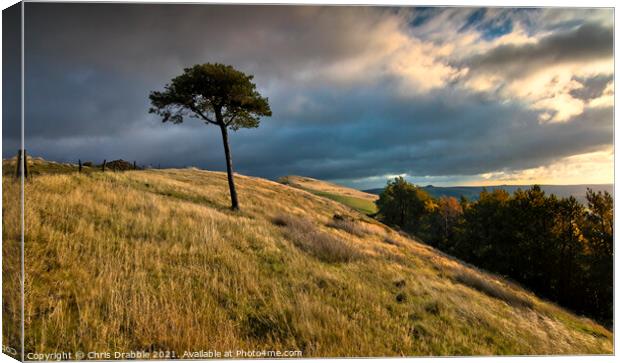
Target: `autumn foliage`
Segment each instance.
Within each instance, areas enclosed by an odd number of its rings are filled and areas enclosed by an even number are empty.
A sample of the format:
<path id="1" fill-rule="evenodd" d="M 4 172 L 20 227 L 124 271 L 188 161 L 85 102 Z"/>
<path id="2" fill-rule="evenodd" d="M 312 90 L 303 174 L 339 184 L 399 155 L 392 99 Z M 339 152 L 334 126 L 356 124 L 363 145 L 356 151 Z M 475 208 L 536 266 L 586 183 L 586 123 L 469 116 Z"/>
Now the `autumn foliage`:
<path id="1" fill-rule="evenodd" d="M 452 197 L 432 198 L 423 190 L 401 178 L 389 182 L 378 202 L 379 217 L 388 224 L 397 226 L 438 248 L 475 265 L 506 276 L 523 284 L 541 296 L 553 300 L 578 313 L 590 316 L 611 326 L 613 315 L 613 197 L 608 193 L 587 191 L 587 205 L 580 204 L 574 197 L 564 198 L 548 195 L 537 186 L 511 194 L 501 189 L 481 192 L 478 201 L 458 200 Z"/>

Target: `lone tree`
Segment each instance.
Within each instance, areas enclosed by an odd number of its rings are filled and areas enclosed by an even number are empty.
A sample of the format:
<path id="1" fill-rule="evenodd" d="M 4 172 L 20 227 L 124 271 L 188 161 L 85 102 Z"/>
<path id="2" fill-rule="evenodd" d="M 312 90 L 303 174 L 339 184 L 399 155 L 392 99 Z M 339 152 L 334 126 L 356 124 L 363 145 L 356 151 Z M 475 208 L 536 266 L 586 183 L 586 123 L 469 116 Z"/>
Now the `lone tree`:
<path id="1" fill-rule="evenodd" d="M 234 131 L 243 128 L 255 128 L 259 126 L 261 116 L 271 116 L 271 110 L 267 98 L 262 97 L 256 89 L 256 85 L 252 82 L 253 76 L 245 74 L 228 65 L 207 63 L 184 69 L 184 73 L 172 79 L 171 83 L 166 85 L 163 91 L 152 91 L 149 96 L 152 106 L 148 112 L 162 116 L 162 122 L 182 123 L 185 117 L 197 118 L 208 125 L 213 124 L 220 128 L 224 147 L 231 200 L 233 210 L 240 209 L 235 188 L 231 153 L 228 138 L 228 127 Z"/>

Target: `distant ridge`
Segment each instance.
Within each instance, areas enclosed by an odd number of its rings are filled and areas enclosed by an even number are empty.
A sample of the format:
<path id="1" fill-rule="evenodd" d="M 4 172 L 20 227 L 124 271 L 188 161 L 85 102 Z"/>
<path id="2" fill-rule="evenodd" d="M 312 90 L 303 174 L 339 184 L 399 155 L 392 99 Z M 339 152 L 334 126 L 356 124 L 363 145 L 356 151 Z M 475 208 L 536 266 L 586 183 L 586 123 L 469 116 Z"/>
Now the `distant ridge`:
<path id="1" fill-rule="evenodd" d="M 459 198 L 463 196 L 470 200 L 477 200 L 481 191 L 485 188 L 489 191 L 497 189 L 503 189 L 512 194 L 519 189 L 528 189 L 533 185 L 514 185 L 478 186 L 465 186 L 443 187 L 428 185 L 420 187 L 428 192 L 432 197 L 437 198 L 444 196 Z M 586 201 L 586 191 L 589 188 L 595 191 L 606 191 L 613 195 L 613 184 L 581 184 L 577 185 L 540 185 L 543 191 L 548 194 L 553 194 L 559 197 L 566 197 L 573 196 L 582 203 Z M 379 195 L 383 190 L 383 188 L 366 189 L 364 192 Z"/>
<path id="2" fill-rule="evenodd" d="M 317 195 L 337 201 L 367 215 L 371 215 L 377 212 L 377 208 L 374 202 L 379 198 L 376 194 L 368 193 L 355 189 L 332 183 L 326 182 L 321 180 L 300 176 L 291 175 L 278 178 L 278 182 L 282 184 L 287 185 L 310 192 Z"/>

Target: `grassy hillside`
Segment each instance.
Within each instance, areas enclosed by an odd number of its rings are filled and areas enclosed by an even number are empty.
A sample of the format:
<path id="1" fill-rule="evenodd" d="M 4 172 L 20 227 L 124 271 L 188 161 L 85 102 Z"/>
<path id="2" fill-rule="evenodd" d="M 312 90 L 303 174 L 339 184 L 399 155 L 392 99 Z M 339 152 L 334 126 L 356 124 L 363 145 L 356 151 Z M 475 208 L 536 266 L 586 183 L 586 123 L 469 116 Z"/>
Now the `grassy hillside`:
<path id="1" fill-rule="evenodd" d="M 312 193 L 331 199 L 346 205 L 364 214 L 373 214 L 377 212 L 377 207 L 375 203 L 379 195 L 363 192 L 358 190 L 327 182 L 311 178 L 298 176 L 287 176 L 279 179 L 278 182 L 311 192 Z"/>
<path id="2" fill-rule="evenodd" d="M 38 174 L 26 183 L 26 352 L 172 350 L 181 356 L 184 350 L 302 350 L 304 357 L 529 354 L 612 353 L 612 333 L 588 319 L 577 317 L 499 278 L 474 269 L 402 235 L 341 204 L 292 187 L 256 178 L 237 176 L 241 212 L 230 212 L 226 174 L 192 169 L 143 170 L 142 171 Z M 18 207 L 4 199 L 3 235 L 5 242 L 19 237 Z M 17 320 L 18 295 L 6 294 L 3 308 L 6 326 Z M 16 195 L 18 184 L 11 176 L 3 177 L 4 198 Z M 3 269 L 16 270 L 18 260 L 5 258 Z M 5 342 L 15 339 L 5 335 Z"/>

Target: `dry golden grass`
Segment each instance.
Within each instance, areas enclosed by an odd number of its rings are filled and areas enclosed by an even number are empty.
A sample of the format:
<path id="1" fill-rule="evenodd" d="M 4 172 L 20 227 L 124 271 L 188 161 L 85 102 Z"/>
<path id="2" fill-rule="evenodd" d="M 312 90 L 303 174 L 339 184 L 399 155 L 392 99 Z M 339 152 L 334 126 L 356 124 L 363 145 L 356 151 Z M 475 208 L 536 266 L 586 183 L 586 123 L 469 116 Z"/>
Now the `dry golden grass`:
<path id="1" fill-rule="evenodd" d="M 328 223 L 327 226 L 342 230 L 347 232 L 358 237 L 363 237 L 370 233 L 373 233 L 371 229 L 367 227 L 366 223 L 361 223 L 349 217 L 345 217 L 338 214 L 333 216 L 333 220 Z"/>
<path id="2" fill-rule="evenodd" d="M 171 350 L 181 354 L 185 350 L 303 350 L 304 357 L 602 353 L 612 353 L 612 333 L 589 320 L 575 316 L 522 290 L 514 292 L 532 301 L 531 308 L 516 305 L 457 281 L 454 277 L 459 271 L 470 271 L 468 267 L 355 212 L 339 203 L 262 179 L 237 176 L 241 212 L 230 212 L 226 174 L 193 169 L 39 175 L 26 183 L 26 341 L 25 352 Z M 311 234 L 341 241 L 356 258 L 328 262 L 304 241 L 294 240 Z M 10 250 L 5 243 L 19 237 L 17 208 L 4 200 L 4 253 Z M 5 293 L 5 344 L 13 343 L 15 330 L 6 330 L 16 322 L 10 307 L 19 306 L 18 294 Z M 362 236 L 328 226 L 336 213 L 354 220 L 366 231 Z M 287 223 L 273 223 L 283 216 L 311 225 L 300 233 L 291 235 Z M 10 177 L 3 177 L 5 199 L 16 192 L 16 182 Z M 499 278 L 480 272 L 478 277 L 503 285 Z M 5 271 L 14 269 L 16 261 L 5 258 Z"/>
<path id="3" fill-rule="evenodd" d="M 3 345 L 13 349 L 5 349 L 4 353 L 18 359 L 21 352 L 21 302 L 20 277 L 21 243 L 20 194 L 19 181 L 9 178 L 3 181 L 3 206 L 2 221 L 3 225 L 2 246 L 2 275 L 3 289 L 2 293 L 3 303 L 2 308 L 3 318 L 2 322 L 3 334 Z M 7 173 L 6 167 L 2 170 Z"/>
<path id="4" fill-rule="evenodd" d="M 349 262 L 362 257 L 357 248 L 347 241 L 343 239 L 326 232 L 321 231 L 310 221 L 304 218 L 296 217 L 288 215 L 278 215 L 273 220 L 274 224 L 284 227 L 286 237 L 294 243 L 298 248 L 309 253 L 323 262 L 339 263 L 340 262 Z"/>
<path id="5" fill-rule="evenodd" d="M 454 275 L 454 279 L 458 282 L 482 292 L 490 296 L 504 301 L 510 305 L 517 307 L 532 308 L 533 304 L 529 298 L 520 293 L 514 291 L 510 288 L 479 273 L 465 269 L 459 269 Z"/>
<path id="6" fill-rule="evenodd" d="M 297 176 L 292 175 L 280 178 L 281 183 L 302 189 L 317 191 L 363 199 L 374 202 L 378 199 L 378 195 L 368 193 L 336 184 L 307 177 Z"/>

